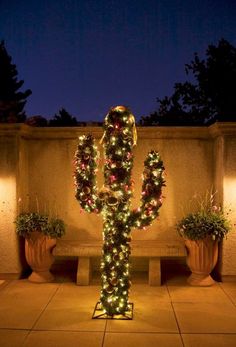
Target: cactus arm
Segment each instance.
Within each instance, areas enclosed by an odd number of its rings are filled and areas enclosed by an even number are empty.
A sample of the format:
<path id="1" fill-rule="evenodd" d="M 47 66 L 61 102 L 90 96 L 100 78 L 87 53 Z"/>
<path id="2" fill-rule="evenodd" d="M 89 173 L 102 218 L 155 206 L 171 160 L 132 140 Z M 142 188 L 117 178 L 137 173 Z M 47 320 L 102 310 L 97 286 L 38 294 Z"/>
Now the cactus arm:
<path id="1" fill-rule="evenodd" d="M 164 172 L 164 168 L 163 163 L 159 155 L 156 151 L 151 151 L 148 155 L 144 163 L 143 182 L 142 187 L 141 200 L 141 204 L 139 208 L 131 212 L 130 217 L 130 224 L 134 227 L 141 229 L 145 227 L 150 225 L 154 219 L 158 216 L 160 208 L 162 204 L 162 188 L 165 184 L 163 176 Z"/>
<path id="2" fill-rule="evenodd" d="M 76 198 L 80 203 L 81 207 L 88 212 L 95 212 L 97 213 L 101 211 L 103 205 L 101 201 L 98 196 L 96 178 L 98 154 L 97 148 L 95 144 L 94 138 L 90 135 L 84 135 L 79 137 L 78 146 L 75 155 L 75 169 L 74 178 L 75 182 Z"/>

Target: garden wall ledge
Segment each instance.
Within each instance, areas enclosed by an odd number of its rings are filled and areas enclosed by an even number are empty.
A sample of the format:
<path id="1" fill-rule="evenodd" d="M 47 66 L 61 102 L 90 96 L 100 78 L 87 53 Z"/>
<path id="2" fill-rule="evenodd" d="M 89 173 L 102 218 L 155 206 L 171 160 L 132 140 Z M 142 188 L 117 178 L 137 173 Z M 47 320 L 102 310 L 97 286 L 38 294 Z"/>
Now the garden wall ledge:
<path id="1" fill-rule="evenodd" d="M 145 139 L 160 138 L 164 139 L 173 138 L 207 138 L 205 139 L 214 138 L 220 136 L 232 136 L 236 135 L 236 122 L 217 122 L 210 126 L 195 127 L 187 126 L 148 126 L 150 127 L 137 126 L 138 137 Z M 103 133 L 103 128 L 98 126 L 70 127 L 33 127 L 22 123 L 10 124 L 1 123 L 0 126 L 0 136 L 13 136 L 18 134 L 24 138 L 59 138 L 76 139 L 78 135 L 90 133 L 96 138 L 100 138 Z"/>

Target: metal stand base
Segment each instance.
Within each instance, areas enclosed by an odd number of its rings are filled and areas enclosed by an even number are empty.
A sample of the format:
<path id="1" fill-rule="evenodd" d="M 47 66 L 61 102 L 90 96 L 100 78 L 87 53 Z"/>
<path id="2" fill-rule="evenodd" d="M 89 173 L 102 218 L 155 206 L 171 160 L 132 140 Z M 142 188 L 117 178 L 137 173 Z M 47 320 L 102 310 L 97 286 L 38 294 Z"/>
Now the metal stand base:
<path id="1" fill-rule="evenodd" d="M 92 319 L 106 319 L 125 320 L 132 320 L 133 318 L 133 307 L 134 307 L 133 303 L 129 303 L 128 305 L 128 309 L 124 314 L 120 314 L 108 315 L 104 310 L 102 307 L 101 302 L 97 302 L 93 314 Z"/>

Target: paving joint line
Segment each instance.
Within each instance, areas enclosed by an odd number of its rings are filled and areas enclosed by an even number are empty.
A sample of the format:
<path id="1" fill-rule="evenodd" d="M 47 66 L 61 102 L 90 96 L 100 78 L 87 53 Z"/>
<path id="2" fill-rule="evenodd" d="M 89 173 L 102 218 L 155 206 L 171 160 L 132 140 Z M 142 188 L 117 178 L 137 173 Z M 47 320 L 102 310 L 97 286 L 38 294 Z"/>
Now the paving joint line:
<path id="1" fill-rule="evenodd" d="M 180 338 L 182 343 L 182 346 L 185 347 L 185 346 L 181 332 L 179 324 L 175 310 L 173 304 L 169 290 L 168 285 L 166 285 L 167 290 L 170 298 L 170 302 L 172 309 L 175 319 L 178 329 Z"/>

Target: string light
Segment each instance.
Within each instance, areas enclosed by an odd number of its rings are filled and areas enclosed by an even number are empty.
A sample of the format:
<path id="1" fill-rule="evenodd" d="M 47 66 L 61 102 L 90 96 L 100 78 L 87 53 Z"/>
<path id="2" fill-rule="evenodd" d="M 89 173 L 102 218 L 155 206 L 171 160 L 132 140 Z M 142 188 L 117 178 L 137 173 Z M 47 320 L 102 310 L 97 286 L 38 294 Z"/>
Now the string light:
<path id="1" fill-rule="evenodd" d="M 150 151 L 144 163 L 144 168 L 140 208 L 130 211 L 130 198 L 132 197 L 133 185 L 131 178 L 131 172 L 133 165 L 133 159 L 132 148 L 136 142 L 134 118 L 129 109 L 123 106 L 119 106 L 111 109 L 105 118 L 103 139 L 104 155 L 104 186 L 99 192 L 97 187 L 96 176 L 99 154 L 92 135 L 83 135 L 79 137 L 77 150 L 75 154 L 75 179 L 76 197 L 85 211 L 101 213 L 103 220 L 103 254 L 101 262 L 101 277 L 102 285 L 100 299 L 104 312 L 109 315 L 123 314 L 129 309 L 130 271 L 129 257 L 131 252 L 131 227 L 143 229 L 151 223 L 158 215 L 158 211 L 162 203 L 161 190 L 164 184 L 164 167 L 157 151 Z"/>

